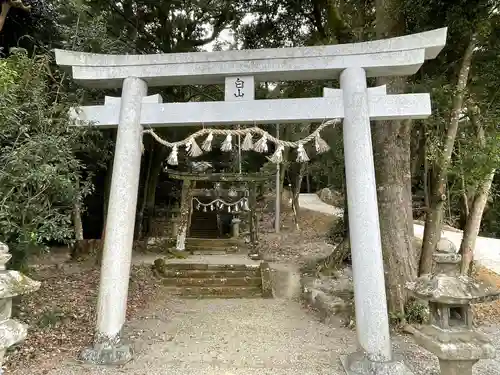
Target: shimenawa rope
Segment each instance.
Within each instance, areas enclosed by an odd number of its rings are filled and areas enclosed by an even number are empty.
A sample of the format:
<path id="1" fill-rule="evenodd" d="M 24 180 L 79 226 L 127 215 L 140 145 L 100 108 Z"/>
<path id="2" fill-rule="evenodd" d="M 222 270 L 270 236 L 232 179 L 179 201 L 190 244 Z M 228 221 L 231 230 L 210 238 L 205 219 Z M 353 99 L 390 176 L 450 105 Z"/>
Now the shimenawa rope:
<path id="1" fill-rule="evenodd" d="M 159 136 L 151 129 L 144 130 L 142 134 L 150 134 L 156 141 L 172 150 L 167 160 L 168 165 L 178 165 L 178 151 L 179 147 L 185 146 L 186 151 L 190 157 L 197 157 L 202 155 L 203 151 L 208 152 L 212 150 L 212 143 L 215 134 L 225 136 L 225 138 L 221 145 L 221 151 L 232 151 L 232 137 L 237 136 L 245 137 L 240 147 L 244 151 L 252 150 L 263 153 L 268 151 L 268 142 L 274 143 L 276 147 L 275 151 L 272 156 L 267 158 L 274 163 L 281 163 L 283 160 L 283 152 L 285 147 L 293 148 L 297 148 L 297 162 L 308 162 L 309 158 L 303 146 L 314 139 L 316 152 L 321 153 L 327 152 L 331 147 L 321 138 L 320 133 L 325 127 L 337 125 L 340 121 L 339 119 L 334 119 L 324 122 L 314 131 L 306 137 L 297 141 L 286 141 L 278 139 L 267 132 L 257 127 L 253 127 L 241 129 L 203 129 L 196 132 L 181 141 L 173 142 L 169 142 L 163 139 Z M 201 147 L 197 144 L 196 139 L 207 134 L 207 136 Z M 260 139 L 253 143 L 253 135 L 261 135 Z"/>

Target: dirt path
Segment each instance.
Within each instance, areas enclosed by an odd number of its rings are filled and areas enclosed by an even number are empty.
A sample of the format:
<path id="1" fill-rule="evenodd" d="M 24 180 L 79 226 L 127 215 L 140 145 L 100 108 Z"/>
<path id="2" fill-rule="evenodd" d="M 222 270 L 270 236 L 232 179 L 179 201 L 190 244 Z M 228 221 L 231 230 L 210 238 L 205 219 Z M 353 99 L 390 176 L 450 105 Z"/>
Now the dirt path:
<path id="1" fill-rule="evenodd" d="M 47 375 L 117 375 L 126 373 L 130 375 L 344 375 L 339 360 L 340 355 L 355 351 L 355 333 L 334 323 L 326 324 L 320 322 L 313 313 L 304 308 L 299 302 L 287 299 L 181 300 L 164 296 L 127 324 L 125 333 L 134 343 L 136 355 L 133 361 L 122 367 L 101 367 L 82 365 L 71 359 L 42 374 Z M 393 338 L 396 353 L 402 353 L 416 375 L 439 375 L 436 358 L 411 343 L 411 338 L 398 336 Z M 476 366 L 475 375 L 500 375 L 498 361 L 482 361 Z M 32 370 L 25 373 L 36 375 L 43 373 Z M 498 332 L 492 332 L 497 343 Z"/>
<path id="2" fill-rule="evenodd" d="M 127 323 L 127 335 L 133 340 L 136 351 L 135 360 L 120 368 L 91 367 L 69 362 L 47 373 L 47 375 L 115 375 L 124 373 L 132 375 L 162 375 L 167 373 L 172 375 L 271 374 L 279 375 L 328 374 L 341 374 L 338 359 L 340 354 L 354 350 L 354 334 L 346 329 L 321 323 L 297 302 L 284 299 L 182 300 L 165 298 L 156 303 L 140 317 Z"/>
<path id="3" fill-rule="evenodd" d="M 307 209 L 313 211 L 335 216 L 341 217 L 343 213 L 343 209 L 333 206 L 324 202 L 319 198 L 317 194 L 308 194 L 302 193 L 304 194 L 299 194 L 299 204 L 301 208 Z"/>
<path id="4" fill-rule="evenodd" d="M 487 268 L 495 273 L 500 274 L 500 239 L 484 237 L 477 237 L 476 243 L 476 247 L 474 252 L 475 262 L 480 265 Z M 299 200 L 301 207 L 314 211 L 336 216 L 343 214 L 341 209 L 328 204 L 321 201 L 317 194 L 299 194 Z M 454 243 L 457 248 L 460 248 L 463 235 L 462 231 L 456 230 L 442 230 L 442 236 L 447 238 Z M 414 224 L 414 232 L 416 237 L 423 238 L 424 225 L 418 224 Z"/>

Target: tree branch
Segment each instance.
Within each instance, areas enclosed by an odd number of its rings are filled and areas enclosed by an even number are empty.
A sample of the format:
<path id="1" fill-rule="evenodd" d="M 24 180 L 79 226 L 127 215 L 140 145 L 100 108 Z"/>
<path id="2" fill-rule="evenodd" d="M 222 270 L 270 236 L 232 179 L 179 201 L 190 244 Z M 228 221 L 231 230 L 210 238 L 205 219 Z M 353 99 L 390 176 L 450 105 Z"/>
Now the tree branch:
<path id="1" fill-rule="evenodd" d="M 6 19 L 9 12 L 11 8 L 18 8 L 24 11 L 28 11 L 28 13 L 31 9 L 31 5 L 26 5 L 21 1 L 23 0 L 7 0 L 1 3 L 0 24 L 0 32 L 1 32 L 5 24 Z"/>
<path id="2" fill-rule="evenodd" d="M 313 22 L 318 31 L 321 35 L 323 39 L 327 39 L 326 31 L 323 25 L 322 21 L 322 17 L 321 8 L 318 1 L 313 1 L 313 10 L 311 19 Z"/>
<path id="3" fill-rule="evenodd" d="M 213 27 L 213 31 L 211 35 L 209 37 L 201 39 L 194 39 L 186 38 L 183 42 L 193 47 L 197 47 L 205 45 L 215 40 L 225 28 L 227 25 L 228 21 L 227 17 L 221 16 Z"/>
<path id="4" fill-rule="evenodd" d="M 0 32 L 1 32 L 3 28 L 8 14 L 11 8 L 11 7 L 10 3 L 6 2 L 5 2 L 1 4 L 0 23 Z"/>

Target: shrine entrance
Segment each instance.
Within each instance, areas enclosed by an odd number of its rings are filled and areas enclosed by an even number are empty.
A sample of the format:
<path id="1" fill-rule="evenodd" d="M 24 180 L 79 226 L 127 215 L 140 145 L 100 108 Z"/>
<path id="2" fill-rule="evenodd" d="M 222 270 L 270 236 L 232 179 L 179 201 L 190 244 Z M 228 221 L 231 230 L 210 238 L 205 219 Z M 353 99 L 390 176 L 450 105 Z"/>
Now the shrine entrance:
<path id="1" fill-rule="evenodd" d="M 88 87 L 122 89 L 122 98 L 106 98 L 102 106 L 86 106 L 74 110 L 74 120 L 96 123 L 98 127 L 118 127 L 108 209 L 97 312 L 98 316 L 94 344 L 81 355 L 87 361 L 103 364 L 118 364 L 132 359 L 132 349 L 120 339 L 125 321 L 135 219 L 141 162 L 141 139 L 147 133 L 172 150 L 166 163 L 176 166 L 179 147 L 183 146 L 190 157 L 197 157 L 210 149 L 213 135 L 224 136 L 221 151 L 231 151 L 233 136 L 245 137 L 241 148 L 266 153 L 268 141 L 275 143 L 275 153 L 268 159 L 281 164 L 284 147 L 296 149 L 298 162 L 308 162 L 305 144 L 313 143 L 317 152 L 327 149 L 319 134 L 323 128 L 343 122 L 343 138 L 354 290 L 357 335 L 360 351 L 341 359 L 348 374 L 409 374 L 409 370 L 393 356 L 389 327 L 370 124 L 372 120 L 421 119 L 432 114 L 429 94 L 387 94 L 387 86 L 367 87 L 367 78 L 387 76 L 406 76 L 415 74 L 426 60 L 434 59 L 445 46 L 447 30 L 443 28 L 407 36 L 352 44 L 287 48 L 144 55 L 106 55 L 56 50 L 56 64 L 70 67 L 75 81 Z M 255 85 L 264 82 L 300 81 L 301 80 L 338 80 L 339 88 L 325 87 L 322 97 L 291 99 L 255 100 Z M 164 103 L 158 95 L 147 96 L 148 87 L 225 84 L 225 101 Z M 298 142 L 283 142 L 256 126 L 260 124 L 305 123 L 321 123 L 313 133 Z M 163 126 L 199 126 L 205 128 L 180 141 L 161 140 L 151 128 Z M 188 227 L 178 232 L 176 248 L 184 248 Z M 239 129 L 214 129 L 216 125 L 244 127 Z M 200 136 L 207 136 L 200 149 L 195 140 Z M 270 273 L 264 263 L 260 263 L 261 273 Z M 254 144 L 253 136 L 261 137 Z"/>
<path id="2" fill-rule="evenodd" d="M 181 200 L 178 212 L 173 216 L 174 226 L 173 234 L 176 239 L 176 250 L 193 252 L 190 248 L 190 242 L 194 242 L 194 239 L 210 239 L 212 244 L 222 244 L 235 245 L 240 248 L 247 248 L 250 258 L 256 260 L 261 258 L 256 249 L 258 238 L 258 231 L 257 185 L 274 178 L 273 174 L 212 172 L 212 170 L 182 171 L 167 169 L 170 178 L 182 181 L 182 187 Z M 226 241 L 232 238 L 232 242 Z M 216 243 L 217 239 L 222 240 Z"/>

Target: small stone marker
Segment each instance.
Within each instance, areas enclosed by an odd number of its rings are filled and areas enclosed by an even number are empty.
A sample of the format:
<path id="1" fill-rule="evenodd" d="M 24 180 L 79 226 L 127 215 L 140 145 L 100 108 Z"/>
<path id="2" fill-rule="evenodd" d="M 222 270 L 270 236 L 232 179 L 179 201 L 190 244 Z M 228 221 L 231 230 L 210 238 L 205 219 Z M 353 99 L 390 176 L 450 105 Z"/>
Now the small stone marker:
<path id="1" fill-rule="evenodd" d="M 271 270 L 269 264 L 266 262 L 261 262 L 260 266 L 260 270 L 262 279 L 262 294 L 263 298 L 273 298 L 273 290 L 272 285 Z"/>

